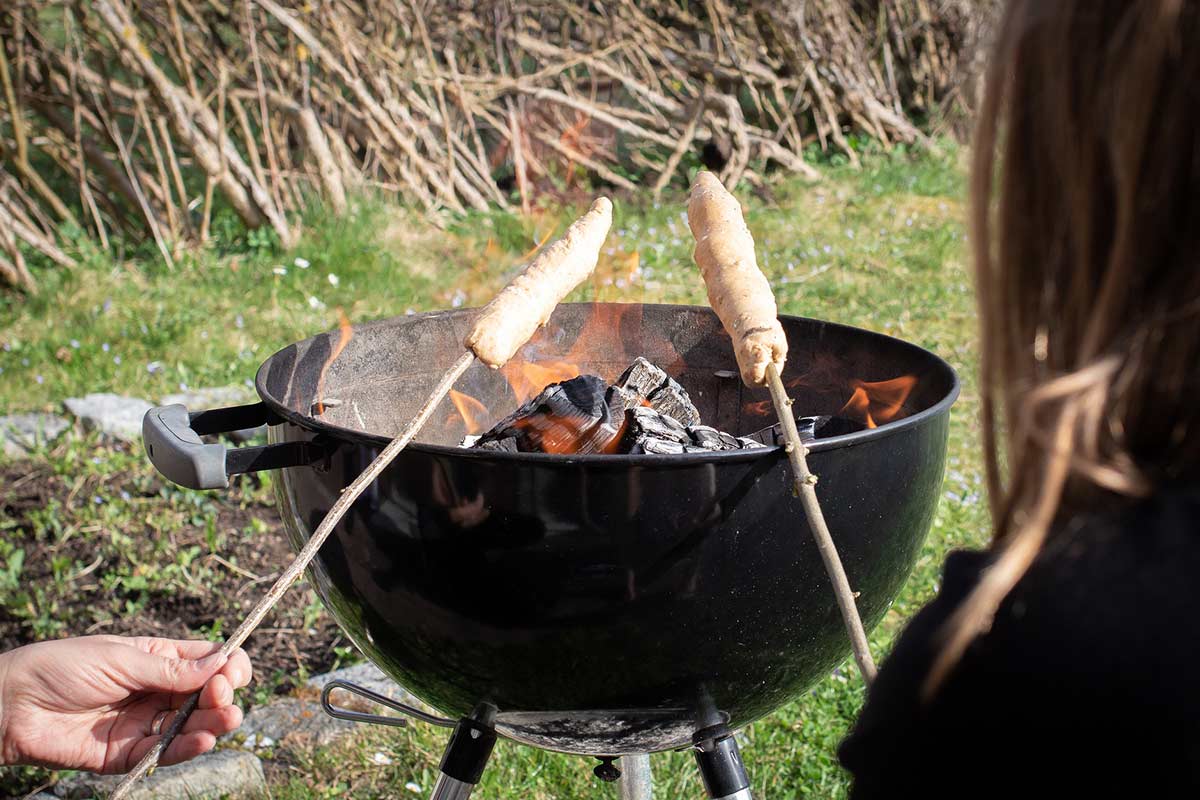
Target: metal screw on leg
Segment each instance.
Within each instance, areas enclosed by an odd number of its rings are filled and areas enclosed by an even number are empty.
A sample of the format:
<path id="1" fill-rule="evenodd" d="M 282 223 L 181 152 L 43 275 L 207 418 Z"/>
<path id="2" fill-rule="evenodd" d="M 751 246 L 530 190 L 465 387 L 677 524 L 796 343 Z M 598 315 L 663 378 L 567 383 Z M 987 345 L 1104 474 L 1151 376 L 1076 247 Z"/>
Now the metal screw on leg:
<path id="1" fill-rule="evenodd" d="M 694 736 L 695 756 L 708 796 L 712 800 L 752 800 L 750 784 L 733 734 L 722 727 L 699 732 Z"/>
<path id="2" fill-rule="evenodd" d="M 463 718 L 457 724 L 447 746 L 440 765 L 441 774 L 431 794 L 431 800 L 467 800 L 481 777 L 496 740 L 496 733 L 490 726 L 469 718 Z"/>

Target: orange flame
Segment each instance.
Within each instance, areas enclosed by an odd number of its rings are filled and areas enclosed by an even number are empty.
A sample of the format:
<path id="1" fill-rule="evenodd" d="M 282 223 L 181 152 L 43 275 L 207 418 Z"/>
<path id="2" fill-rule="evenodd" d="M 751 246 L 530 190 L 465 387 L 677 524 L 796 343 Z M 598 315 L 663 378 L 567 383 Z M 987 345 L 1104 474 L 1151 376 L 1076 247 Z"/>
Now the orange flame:
<path id="1" fill-rule="evenodd" d="M 879 423 L 886 423 L 896 418 L 903 409 L 904 404 L 916 383 L 916 377 L 911 375 L 878 382 L 852 381 L 853 393 L 839 414 L 843 416 L 862 420 L 868 428 L 877 428 Z"/>
<path id="2" fill-rule="evenodd" d="M 486 426 L 489 415 L 487 409 L 479 400 L 466 394 L 451 389 L 449 395 L 458 415 L 464 423 L 468 434 L 478 434 L 486 430 Z M 447 421 L 447 425 L 452 421 L 453 415 Z"/>
<path id="3" fill-rule="evenodd" d="M 518 404 L 522 404 L 550 384 L 571 379 L 581 374 L 577 364 L 563 361 L 529 362 L 512 359 L 499 370 L 511 387 Z"/>
<path id="4" fill-rule="evenodd" d="M 324 399 L 324 386 L 328 370 L 344 350 L 353 337 L 353 326 L 342 309 L 338 307 L 337 312 L 339 320 L 339 336 L 332 349 L 330 355 L 323 365 L 318 379 L 316 393 L 316 402 L 313 410 L 315 415 L 321 415 L 325 412 Z"/>

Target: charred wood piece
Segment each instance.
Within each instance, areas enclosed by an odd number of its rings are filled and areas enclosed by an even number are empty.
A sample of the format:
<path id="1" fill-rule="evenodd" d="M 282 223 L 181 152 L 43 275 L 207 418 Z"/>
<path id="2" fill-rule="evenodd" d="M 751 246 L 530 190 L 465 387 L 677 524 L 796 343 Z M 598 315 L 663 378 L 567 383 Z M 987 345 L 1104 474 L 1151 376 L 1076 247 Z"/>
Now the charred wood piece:
<path id="1" fill-rule="evenodd" d="M 686 426 L 697 425 L 701 422 L 700 414 L 681 385 L 669 376 L 665 371 L 640 356 L 623 372 L 616 382 L 616 386 L 627 392 L 633 392 L 645 398 L 653 409 L 674 419 Z"/>
<path id="2" fill-rule="evenodd" d="M 606 451 L 617 437 L 619 423 L 615 424 L 605 397 L 607 386 L 602 379 L 592 375 L 584 375 L 563 382 L 551 384 L 482 436 L 475 446 L 486 449 L 514 452 L 533 452 L 587 454 Z"/>

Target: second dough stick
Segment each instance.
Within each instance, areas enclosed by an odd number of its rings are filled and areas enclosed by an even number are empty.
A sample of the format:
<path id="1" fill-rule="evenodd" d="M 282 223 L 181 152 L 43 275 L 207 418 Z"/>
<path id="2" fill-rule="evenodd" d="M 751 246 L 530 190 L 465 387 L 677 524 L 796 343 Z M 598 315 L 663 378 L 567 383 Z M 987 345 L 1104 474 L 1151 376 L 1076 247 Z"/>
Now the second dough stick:
<path id="1" fill-rule="evenodd" d="M 795 487 L 842 614 L 857 665 L 868 686 L 875 678 L 876 669 L 851 587 L 814 490 L 818 478 L 807 469 L 807 451 L 796 428 L 791 399 L 787 395 L 781 376 L 787 352 L 786 337 L 778 320 L 775 300 L 765 276 L 757 266 L 753 241 L 737 201 L 711 173 L 701 171 L 693 185 L 688 210 L 689 223 L 697 243 L 694 257 L 701 270 L 711 303 L 733 341 L 736 356 L 744 382 L 751 386 L 764 384 L 769 388 L 786 443 L 784 448 L 792 467 Z"/>
<path id="2" fill-rule="evenodd" d="M 777 317 L 776 303 L 769 284 L 756 263 L 754 241 L 744 220 L 739 202 L 711 172 L 701 171 L 693 183 L 688 206 L 688 223 L 696 242 L 694 258 L 702 273 L 710 302 L 731 337 L 742 378 L 750 386 L 761 386 L 766 384 L 766 365 L 772 362 L 781 373 L 787 354 L 787 341 Z"/>
<path id="3" fill-rule="evenodd" d="M 479 313 L 465 343 L 484 364 L 497 369 L 511 359 L 516 352 L 551 315 L 560 301 L 595 268 L 601 248 L 611 226 L 612 204 L 606 197 L 594 201 L 588 212 L 573 223 L 560 239 L 543 249 L 519 275 Z"/>

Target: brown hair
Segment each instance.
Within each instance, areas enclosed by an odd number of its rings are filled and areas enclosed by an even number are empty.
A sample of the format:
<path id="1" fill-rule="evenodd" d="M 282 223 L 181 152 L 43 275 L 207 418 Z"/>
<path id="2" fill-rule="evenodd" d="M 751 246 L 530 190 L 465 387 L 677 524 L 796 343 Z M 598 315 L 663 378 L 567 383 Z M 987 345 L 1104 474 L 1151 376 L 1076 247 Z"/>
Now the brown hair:
<path id="1" fill-rule="evenodd" d="M 998 606 L 1064 520 L 1082 510 L 1120 504 L 1165 484 L 1197 480 L 1200 467 L 1200 117 L 1200 0 L 1011 0 L 999 32 L 974 144 L 972 225 L 981 338 L 982 427 L 996 558 L 947 626 L 943 646 L 926 684 L 927 694 L 939 685 L 975 637 L 987 629 Z"/>

